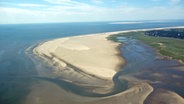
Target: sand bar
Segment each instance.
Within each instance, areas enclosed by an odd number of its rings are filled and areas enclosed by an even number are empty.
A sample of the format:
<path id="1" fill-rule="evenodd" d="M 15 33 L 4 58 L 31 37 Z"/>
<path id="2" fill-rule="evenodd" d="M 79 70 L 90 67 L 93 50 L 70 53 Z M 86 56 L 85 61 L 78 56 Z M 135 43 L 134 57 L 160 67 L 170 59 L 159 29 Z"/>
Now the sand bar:
<path id="1" fill-rule="evenodd" d="M 61 66 L 65 67 L 67 66 L 66 62 L 71 64 L 81 70 L 85 72 L 101 78 L 110 79 L 116 74 L 116 71 L 120 69 L 120 65 L 124 64 L 124 60 L 120 57 L 119 56 L 119 52 L 117 48 L 119 44 L 111 41 L 109 41 L 105 38 L 110 34 L 106 34 L 102 33 L 102 34 L 89 35 L 85 36 L 77 36 L 66 38 L 57 39 L 46 42 L 36 47 L 34 51 L 40 56 L 54 57 L 54 60 L 60 62 Z"/>

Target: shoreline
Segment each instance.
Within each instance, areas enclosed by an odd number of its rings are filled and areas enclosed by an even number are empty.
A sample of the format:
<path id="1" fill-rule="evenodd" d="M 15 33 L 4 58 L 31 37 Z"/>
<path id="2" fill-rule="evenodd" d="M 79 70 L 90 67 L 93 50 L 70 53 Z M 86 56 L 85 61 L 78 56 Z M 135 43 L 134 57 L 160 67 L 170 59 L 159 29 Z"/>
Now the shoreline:
<path id="1" fill-rule="evenodd" d="M 117 43 L 107 40 L 106 37 L 110 35 L 104 34 L 90 35 L 69 37 L 57 39 L 40 43 L 38 46 L 33 49 L 33 53 L 47 63 L 53 66 L 54 71 L 53 74 L 56 77 L 61 77 L 61 79 L 74 84 L 79 85 L 83 87 L 93 93 L 104 94 L 111 93 L 114 87 L 114 86 L 112 78 L 122 66 L 123 62 L 124 64 L 124 59 L 120 57 L 119 43 Z M 100 45 L 96 45 L 97 42 Z M 60 57 L 61 53 L 63 53 L 62 56 L 61 55 Z"/>
<path id="2" fill-rule="evenodd" d="M 119 53 L 121 53 L 119 47 L 123 45 L 122 43 L 114 42 L 111 41 L 107 39 L 108 36 L 117 34 L 122 33 L 133 32 L 137 31 L 141 31 L 158 30 L 167 29 L 180 28 L 184 28 L 184 26 L 178 26 L 174 27 L 170 27 L 156 28 L 143 29 L 129 30 L 120 31 L 110 32 L 99 33 L 91 34 L 90 34 L 75 36 L 73 36 L 61 38 L 54 39 L 46 41 L 40 43 L 33 49 L 33 53 L 37 56 L 42 58 L 43 59 L 49 61 L 47 60 L 50 56 L 50 58 L 54 58 L 54 57 L 47 52 L 43 54 L 44 53 L 39 53 L 37 49 L 44 44 L 48 42 L 55 41 L 57 41 L 61 39 L 61 41 L 64 41 L 62 42 L 69 40 L 67 39 L 78 38 L 80 39 L 81 38 L 89 37 L 88 38 L 97 36 L 101 36 L 108 41 L 114 44 L 117 44 L 114 47 L 117 53 L 116 52 L 117 59 L 121 61 L 121 62 L 116 65 L 116 68 L 114 68 L 114 72 L 115 71 L 111 76 L 110 74 L 110 78 L 100 77 L 97 75 L 97 76 L 96 75 L 85 71 L 86 70 L 81 70 L 81 68 L 77 67 L 77 68 L 83 72 L 92 76 L 95 76 L 97 77 L 100 78 L 107 80 L 112 80 L 113 76 L 120 70 L 120 68 L 126 64 L 126 60 L 124 60 L 121 54 Z M 61 61 L 64 59 L 60 58 L 59 58 L 55 56 L 55 57 L 54 61 L 57 61 L 55 62 L 62 64 L 60 65 L 66 67 L 68 63 L 72 65 L 72 63 L 65 61 L 66 62 Z M 57 47 L 52 46 L 52 49 L 48 51 L 50 51 L 53 52 Z M 84 48 L 84 50 L 88 50 L 87 48 L 89 47 L 81 47 L 81 49 Z M 80 52 L 80 49 L 79 50 Z"/>
<path id="3" fill-rule="evenodd" d="M 71 100 L 72 103 L 73 100 L 76 104 L 81 104 L 82 99 L 86 98 L 88 100 L 82 103 L 86 103 L 86 102 L 90 104 L 96 103 L 97 104 L 104 104 L 110 102 L 120 102 L 118 103 L 125 102 L 135 104 L 137 104 L 137 101 L 139 101 L 139 104 L 143 104 L 144 102 L 153 91 L 154 93 L 155 88 L 146 81 L 140 81 L 140 82 L 126 89 L 126 90 L 119 93 L 113 94 L 108 96 L 100 97 L 93 97 L 81 96 L 77 94 L 70 92 L 64 92 L 67 94 L 72 94 L 72 96 L 76 96 L 78 98 Z M 106 94 L 112 92 L 113 90 L 114 85 L 113 84 L 113 80 L 109 78 L 104 79 L 106 78 L 95 77 L 95 76 L 88 73 L 84 73 L 82 72 L 84 71 L 77 67 L 78 70 L 72 70 L 72 68 L 68 70 L 64 69 L 60 69 L 60 71 L 63 70 L 65 70 L 61 72 L 64 74 L 62 74 L 58 71 L 54 72 L 56 73 L 54 74 L 59 73 L 57 77 L 56 78 L 59 76 L 65 76 L 60 79 L 62 80 L 66 80 L 66 78 L 68 82 L 78 85 L 84 88 L 84 90 L 88 89 L 87 90 L 92 93 L 102 94 Z M 111 35 L 120 33 L 125 32 L 140 31 L 144 31 L 158 29 L 163 29 L 180 28 L 184 28 L 184 26 L 180 27 L 159 28 L 147 29 L 132 30 L 113 32 L 99 33 L 95 34 L 91 34 L 80 36 L 65 37 L 64 39 L 70 38 L 74 38 L 75 40 L 79 38 L 91 37 L 100 36 L 105 36 L 107 37 Z M 32 92 L 30 96 L 34 96 L 35 93 L 37 96 L 37 91 L 41 90 L 45 90 L 42 92 L 48 91 L 48 89 L 47 88 L 43 88 L 46 86 L 41 84 L 43 87 L 39 88 L 35 87 Z M 121 55 L 120 54 L 120 48 L 122 44 L 116 44 L 114 48 L 117 52 L 116 55 L 120 58 L 123 56 Z M 53 55 L 48 61 L 48 58 L 46 58 L 43 56 L 45 55 L 41 56 L 44 61 L 46 60 L 49 62 L 48 63 L 53 61 Z M 86 47 L 80 47 L 79 51 L 83 49 L 86 51 L 90 50 Z M 45 42 L 43 42 L 39 44 L 35 47 L 38 47 L 43 44 L 45 44 Z M 36 52 L 35 49 L 33 51 L 35 55 L 39 57 Z M 120 64 L 122 65 L 124 65 L 126 64 L 126 60 L 124 60 L 124 64 Z M 60 98 L 67 98 L 67 96 L 63 96 Z M 60 94 L 59 91 L 56 91 L 58 95 Z M 50 65 L 54 65 L 57 63 L 52 63 L 54 64 L 48 64 Z M 116 69 L 116 73 L 111 77 L 115 77 L 113 76 L 118 72 Z M 111 41 L 107 39 L 106 37 L 106 41 Z M 59 62 L 62 60 L 55 60 Z M 50 88 L 53 90 L 55 90 L 55 88 Z M 70 101 L 65 99 L 64 101 Z M 67 65 L 62 63 L 64 66 Z M 55 39 L 53 40 L 57 40 L 59 39 Z M 58 66 L 56 69 L 58 70 Z M 50 41 L 45 41 L 48 42 Z M 36 90 L 35 92 L 33 91 Z M 135 99 L 130 99 L 133 98 Z M 118 53 L 119 51 L 119 55 Z M 127 98 L 128 96 L 128 100 Z"/>
<path id="4" fill-rule="evenodd" d="M 66 67 L 68 63 L 69 64 L 73 66 L 76 66 L 72 64 L 74 63 L 68 62 L 67 61 L 67 60 L 61 58 L 54 54 L 54 51 L 58 48 L 57 46 L 51 49 L 49 49 L 50 48 L 52 47 L 47 47 L 49 50 L 46 50 L 44 54 L 44 51 L 42 54 L 42 49 L 41 49 L 38 47 L 44 48 L 40 46 L 46 45 L 44 44 L 48 42 L 53 42 L 58 41 L 56 42 L 62 41 L 63 42 L 67 41 L 71 39 L 71 41 L 75 41 L 76 40 L 75 38 L 81 39 L 85 38 L 90 40 L 95 35 L 87 35 L 83 36 L 75 36 L 64 38 L 56 39 L 49 41 L 43 42 L 41 43 L 33 49 L 33 53 L 39 57 L 43 58 L 47 60 L 49 58 L 54 59 L 54 61 L 57 61 L 63 65 L 60 66 L 65 67 Z M 108 36 L 110 35 L 102 34 L 102 36 L 99 32 L 99 34 L 94 34 L 96 35 L 96 39 L 98 38 L 105 39 L 105 42 L 107 42 L 111 44 L 112 45 L 111 47 L 113 46 L 115 51 L 117 51 L 114 54 L 117 59 L 118 60 L 123 62 L 125 61 L 121 58 L 120 57 L 120 52 L 118 46 L 119 48 L 119 43 L 112 42 L 106 39 L 107 35 Z M 64 48 L 70 50 L 74 52 L 76 51 L 80 51 L 79 52 L 91 50 L 90 47 L 87 47 L 83 45 L 81 45 L 81 47 L 79 42 L 79 47 L 76 46 L 78 45 L 70 44 L 70 43 L 65 46 L 65 45 L 62 46 L 63 50 Z M 122 64 L 117 64 L 114 69 L 119 69 Z M 104 75 L 104 77 L 96 76 L 103 79 L 106 79 Z M 79 67 L 76 68 L 80 69 Z M 85 70 L 81 70 L 84 71 L 85 73 Z M 79 60 L 81 59 L 79 58 L 78 58 Z M 113 76 L 115 74 L 114 72 Z M 112 78 L 112 76 L 109 77 Z M 98 40 L 97 42 L 99 42 Z M 57 44 L 59 43 L 55 43 Z M 95 74 L 94 75 L 95 77 Z"/>

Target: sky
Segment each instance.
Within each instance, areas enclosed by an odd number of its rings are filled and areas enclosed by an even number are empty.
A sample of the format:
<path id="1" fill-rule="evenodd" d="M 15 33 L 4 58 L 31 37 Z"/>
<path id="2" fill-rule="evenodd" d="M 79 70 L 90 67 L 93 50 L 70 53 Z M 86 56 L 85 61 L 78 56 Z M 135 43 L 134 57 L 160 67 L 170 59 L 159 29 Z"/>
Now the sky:
<path id="1" fill-rule="evenodd" d="M 83 22 L 104 21 L 127 21 L 150 20 L 154 20 L 177 19 L 184 19 L 184 0 L 0 0 L 0 24 L 10 24 L 33 23 L 42 23 L 75 22 Z"/>

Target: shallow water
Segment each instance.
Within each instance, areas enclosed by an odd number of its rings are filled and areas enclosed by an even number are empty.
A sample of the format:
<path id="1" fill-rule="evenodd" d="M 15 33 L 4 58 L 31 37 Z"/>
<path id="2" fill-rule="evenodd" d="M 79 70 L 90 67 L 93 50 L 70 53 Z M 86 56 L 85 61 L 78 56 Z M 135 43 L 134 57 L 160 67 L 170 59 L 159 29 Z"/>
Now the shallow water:
<path id="1" fill-rule="evenodd" d="M 177 69 L 184 69 L 184 65 L 175 60 L 170 60 L 162 57 L 158 55 L 154 49 L 143 43 L 137 40 L 129 38 L 122 37 L 118 37 L 117 39 L 125 44 L 122 48 L 121 46 L 122 55 L 125 59 L 126 60 L 126 64 L 123 68 L 122 71 L 118 72 L 114 78 L 115 79 L 113 80 L 118 82 L 119 79 L 118 78 L 124 75 L 131 75 L 139 79 L 145 80 L 149 80 L 151 85 L 153 85 L 155 89 L 164 89 L 173 91 L 184 97 L 184 81 L 183 83 L 184 77 L 184 72 Z M 175 76 L 177 77 L 172 77 Z"/>

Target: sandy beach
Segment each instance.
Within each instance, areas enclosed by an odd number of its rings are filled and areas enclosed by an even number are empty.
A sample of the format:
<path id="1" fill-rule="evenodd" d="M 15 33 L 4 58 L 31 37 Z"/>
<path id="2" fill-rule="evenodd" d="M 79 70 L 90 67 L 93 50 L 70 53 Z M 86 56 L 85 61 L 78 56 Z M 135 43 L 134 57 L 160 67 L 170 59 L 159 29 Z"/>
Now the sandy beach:
<path id="1" fill-rule="evenodd" d="M 115 33 L 100 33 L 98 34 L 93 34 L 82 36 L 77 36 L 69 37 L 58 39 L 53 40 L 42 43 L 35 48 L 34 52 L 37 56 L 41 57 L 47 62 L 45 63 L 55 67 L 52 69 L 54 69 L 53 74 L 55 78 L 59 77 L 63 80 L 82 86 L 89 90 L 91 92 L 100 93 L 102 94 L 107 93 L 112 91 L 114 85 L 112 79 L 113 77 L 122 66 L 125 62 L 123 58 L 121 57 L 120 56 L 120 52 L 118 47 L 120 43 L 113 42 L 106 39 L 107 36 L 114 34 Z"/>
<path id="2" fill-rule="evenodd" d="M 112 79 L 112 78 L 120 68 L 120 66 L 124 64 L 124 59 L 123 59 L 118 55 L 120 54 L 118 48 L 119 43 L 112 42 L 107 40 L 106 37 L 110 35 L 111 34 L 106 34 L 102 33 L 102 34 L 89 35 L 85 36 L 80 36 L 65 38 L 57 39 L 46 42 L 40 45 L 34 50 L 36 54 L 40 56 L 45 56 L 49 57 L 54 59 L 52 60 L 59 63 L 61 67 L 67 67 L 68 62 L 69 63 L 73 66 L 77 67 L 79 69 L 84 72 L 103 79 Z"/>

